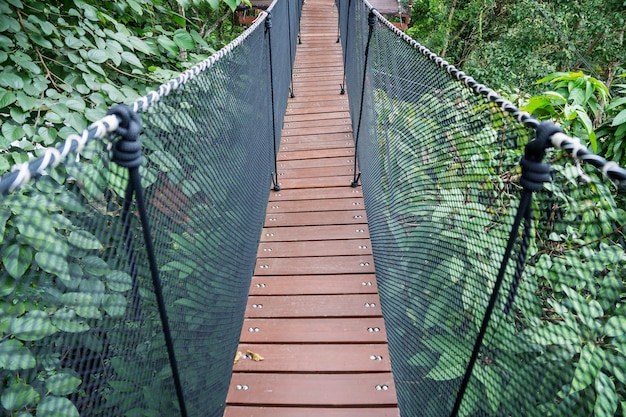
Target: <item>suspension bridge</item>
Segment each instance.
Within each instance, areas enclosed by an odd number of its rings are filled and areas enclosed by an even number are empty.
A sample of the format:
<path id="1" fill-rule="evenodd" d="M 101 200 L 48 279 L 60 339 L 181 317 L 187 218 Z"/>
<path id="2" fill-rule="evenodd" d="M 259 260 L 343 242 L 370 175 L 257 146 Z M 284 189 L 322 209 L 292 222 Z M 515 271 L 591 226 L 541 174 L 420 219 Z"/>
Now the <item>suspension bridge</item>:
<path id="1" fill-rule="evenodd" d="M 401 24 L 390 22 L 366 0 L 277 1 L 268 3 L 237 40 L 204 62 L 128 106 L 113 106 L 108 117 L 0 178 L 6 222 L 3 250 L 25 265 L 18 270 L 3 257 L 0 327 L 0 400 L 8 415 L 121 416 L 326 417 L 612 415 L 618 411 L 624 352 L 623 270 L 626 265 L 622 235 L 624 214 L 611 197 L 611 187 L 624 185 L 626 170 L 596 155 L 551 123 L 541 123 L 401 32 Z M 599 196 L 600 204 L 589 203 L 590 195 Z"/>

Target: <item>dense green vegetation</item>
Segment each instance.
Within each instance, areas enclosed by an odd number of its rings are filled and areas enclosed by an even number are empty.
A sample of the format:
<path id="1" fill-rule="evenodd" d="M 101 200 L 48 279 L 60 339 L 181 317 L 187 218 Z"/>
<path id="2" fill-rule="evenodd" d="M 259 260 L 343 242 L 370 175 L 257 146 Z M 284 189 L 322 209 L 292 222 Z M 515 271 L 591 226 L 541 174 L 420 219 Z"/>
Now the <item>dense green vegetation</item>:
<path id="1" fill-rule="evenodd" d="M 163 346 L 159 319 L 149 293 L 140 294 L 127 266 L 126 251 L 115 252 L 124 245 L 118 216 L 127 174 L 117 166 L 109 166 L 100 146 L 92 143 L 81 152 L 80 163 L 70 160 L 35 184 L 6 197 L 0 203 L 0 244 L 2 248 L 0 270 L 0 414 L 15 416 L 59 416 L 96 415 L 103 410 L 124 410 L 123 415 L 176 415 L 177 404 L 171 393 L 171 372 Z M 80 1 L 48 2 L 9 0 L 0 5 L 0 172 L 35 155 L 41 147 L 59 144 L 71 134 L 81 133 L 88 124 L 103 117 L 113 103 L 130 102 L 217 50 L 243 30 L 234 23 L 232 9 L 238 4 L 237 0 L 180 2 L 126 0 L 114 2 Z M 174 163 L 159 150 L 150 156 L 165 171 Z M 155 182 L 156 169 L 143 168 L 145 183 Z M 155 370 L 147 386 L 141 372 Z M 150 308 L 140 311 L 137 302 L 140 296 Z M 129 347 L 127 334 L 131 334 L 140 344 Z M 105 223 L 111 227 L 93 227 Z M 189 183 L 186 191 L 197 185 Z"/>
<path id="2" fill-rule="evenodd" d="M 103 116 L 113 103 L 132 101 L 219 48 L 243 30 L 234 24 L 232 10 L 240 0 L 148 1 L 123 0 L 111 2 L 73 0 L 48 2 L 5 0 L 0 7 L 0 174 L 45 146 L 56 144 Z M 30 189 L 0 202 L 0 242 L 3 246 L 0 319 L 0 409 L 8 415 L 75 416 L 79 412 L 75 405 L 87 380 L 60 351 L 70 356 L 82 349 L 100 353 L 105 349 L 101 335 L 88 332 L 102 320 L 123 317 L 131 306 L 132 277 L 99 259 L 103 249 L 116 245 L 107 234 L 98 235 L 80 220 L 84 202 L 108 192 L 122 194 L 124 174 L 114 167 L 105 168 L 95 149 L 88 149 L 80 156 L 90 164 L 71 163 Z M 416 0 L 409 34 L 542 119 L 553 119 L 604 156 L 626 164 L 626 97 L 624 31 L 624 2 L 613 0 L 572 1 Z M 547 185 L 560 203 L 555 210 L 568 221 L 558 225 L 537 225 L 521 294 L 515 307 L 522 313 L 518 324 L 500 327 L 518 336 L 514 350 L 505 338 L 491 348 L 517 365 L 521 354 L 534 359 L 522 364 L 530 373 L 551 366 L 541 384 L 545 394 L 537 410 L 542 415 L 559 414 L 558 406 L 576 410 L 582 415 L 610 416 L 626 410 L 624 292 L 623 195 L 589 171 L 592 185 L 564 189 Z M 508 231 L 497 218 L 516 204 L 513 181 L 521 149 L 508 149 L 505 157 L 496 145 L 498 122 L 478 132 L 429 124 L 428 129 L 463 139 L 455 155 L 430 153 L 436 147 L 410 126 L 427 121 L 429 112 L 441 107 L 441 96 L 424 95 L 418 103 L 394 103 L 401 108 L 391 123 L 399 151 L 390 163 L 403 169 L 401 185 L 422 198 L 399 214 L 421 219 L 406 242 L 404 230 L 397 239 L 408 248 L 416 242 L 430 241 L 434 231 L 441 231 L 441 242 L 467 243 L 458 252 L 469 260 L 462 273 L 459 257 L 431 262 L 431 274 L 453 276 L 448 288 L 428 293 L 426 314 L 418 321 L 412 309 L 401 313 L 420 324 L 417 333 L 425 338 L 420 351 L 406 352 L 409 366 L 435 363 L 423 373 L 445 392 L 463 372 L 459 357 L 442 354 L 442 346 L 458 345 L 457 352 L 465 353 L 475 333 L 468 332 L 461 342 L 454 333 L 438 333 L 441 323 L 463 324 L 470 317 L 469 327 L 476 329 L 478 319 L 472 312 L 484 307 L 484 297 L 472 290 L 473 273 L 493 277 L 498 265 L 495 247 L 502 247 Z M 176 412 L 172 399 L 157 395 L 171 378 L 166 362 L 143 393 L 131 383 L 149 359 L 147 352 L 162 351 L 161 344 L 135 350 L 131 367 L 109 351 L 106 365 L 115 373 L 111 390 L 97 394 L 112 407 L 136 405 L 136 416 Z M 489 362 L 476 371 L 482 375 L 469 390 L 486 400 L 486 412 L 494 414 L 516 407 L 510 396 L 498 397 L 499 383 L 510 370 Z M 175 258 L 203 256 L 182 229 L 172 234 L 172 260 L 164 270 L 184 279 L 190 272 Z M 459 210 L 463 190 L 479 175 L 483 180 L 482 197 Z M 21 278 L 34 271 L 58 277 L 47 286 L 22 285 Z M 54 343 L 55 336 L 72 333 L 86 336 L 74 352 Z M 58 185 L 69 175 L 85 183 L 80 200 Z M 579 180 L 576 166 L 563 162 L 555 169 L 573 185 Z M 154 312 L 144 326 L 132 331 L 149 339 L 158 326 Z M 512 169 L 506 182 L 493 172 L 498 158 L 504 158 Z M 165 169 L 179 169 L 176 158 L 153 149 Z M 476 227 L 468 233 L 478 235 L 489 225 L 495 240 L 467 239 L 468 225 Z M 119 207 L 94 207 L 102 221 L 117 216 Z M 204 307 L 185 294 L 177 305 L 199 312 Z M 471 415 L 485 405 L 466 402 L 461 415 Z M 446 105 L 454 109 L 458 90 L 445 91 Z M 445 307 L 452 298 L 465 308 L 454 313 Z M 198 192 L 199 185 L 186 182 L 187 198 Z M 454 188 L 449 179 L 453 174 L 462 177 L 461 188 Z M 414 160 L 429 158 L 430 164 L 415 165 Z M 199 232 L 194 239 L 210 241 L 209 236 Z M 580 278 L 576 271 L 586 268 L 590 273 Z M 171 182 L 185 182 L 170 172 Z M 48 345 L 54 354 L 40 355 Z M 416 121 L 418 111 L 426 117 Z"/>
<path id="3" fill-rule="evenodd" d="M 540 117 L 559 121 L 568 133 L 579 136 L 597 152 L 624 165 L 626 161 L 624 150 L 626 131 L 626 51 L 624 40 L 626 25 L 626 3 L 621 0 L 596 0 L 580 2 L 531 0 L 517 1 L 476 0 L 463 2 L 455 0 L 415 0 L 413 4 L 412 23 L 407 33 L 482 82 L 499 91 L 520 107 L 528 106 L 527 110 Z"/>

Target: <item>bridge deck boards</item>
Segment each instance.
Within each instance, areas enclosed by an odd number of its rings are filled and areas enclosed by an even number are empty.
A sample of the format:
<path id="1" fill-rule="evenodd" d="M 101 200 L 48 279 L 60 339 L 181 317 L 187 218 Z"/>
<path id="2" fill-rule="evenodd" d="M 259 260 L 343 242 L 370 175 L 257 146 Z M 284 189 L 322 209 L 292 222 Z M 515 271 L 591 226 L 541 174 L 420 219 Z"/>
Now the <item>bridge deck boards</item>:
<path id="1" fill-rule="evenodd" d="M 390 366 L 385 327 L 380 307 L 366 216 L 360 188 L 350 187 L 354 172 L 354 145 L 347 96 L 339 94 L 343 78 L 341 44 L 337 42 L 337 11 L 333 0 L 307 0 L 303 8 L 301 27 L 302 44 L 297 48 L 293 86 L 296 97 L 289 100 L 284 123 L 277 165 L 281 190 L 271 192 L 238 350 L 243 354 L 234 366 L 224 417 L 398 417 L 397 400 Z M 263 356 L 263 361 L 254 361 L 255 355 Z"/>

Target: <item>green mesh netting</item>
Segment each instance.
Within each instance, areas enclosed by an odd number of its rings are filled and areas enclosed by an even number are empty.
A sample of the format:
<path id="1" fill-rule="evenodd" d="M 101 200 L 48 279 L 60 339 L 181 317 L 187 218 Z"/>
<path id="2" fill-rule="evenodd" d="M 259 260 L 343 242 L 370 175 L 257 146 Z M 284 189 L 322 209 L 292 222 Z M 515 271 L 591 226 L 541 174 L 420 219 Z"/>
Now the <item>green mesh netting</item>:
<path id="1" fill-rule="evenodd" d="M 131 200 L 124 210 L 128 171 L 111 161 L 111 143 L 95 140 L 55 169 L 47 169 L 39 179 L 0 199 L 2 263 L 0 269 L 0 414 L 10 416 L 181 416 L 181 399 L 189 416 L 222 416 L 225 401 L 274 168 L 275 139 L 279 140 L 289 89 L 291 69 L 298 32 L 301 2 L 277 1 L 270 8 L 273 23 L 270 34 L 265 24 L 266 16 L 243 38 L 219 53 L 204 70 L 158 99 L 151 95 L 135 104 L 141 107 L 143 159 L 140 169 L 155 256 L 161 283 L 157 290 L 153 283 L 137 205 Z M 163 295 L 182 395 L 178 399 L 156 296 L 158 289 Z"/>
<path id="2" fill-rule="evenodd" d="M 624 284 L 626 261 L 623 228 L 626 223 L 623 194 L 602 173 L 587 164 L 582 167 L 590 182 L 583 182 L 574 162 L 560 151 L 549 150 L 545 160 L 551 163 L 551 179 L 534 196 L 528 250 L 520 280 L 513 279 L 522 246 L 522 229 L 512 230 L 522 193 L 520 160 L 525 146 L 536 134 L 494 102 L 449 74 L 438 59 L 411 43 L 374 14 L 370 46 L 367 50 L 369 4 L 361 0 L 342 0 L 338 3 L 352 118 L 357 134 L 359 163 L 384 317 L 388 334 L 392 366 L 402 416 L 483 416 L 619 416 L 626 412 L 626 313 Z M 510 259 L 470 375 L 467 370 L 499 271 L 505 259 L 505 248 L 511 232 L 514 238 Z M 468 372 L 467 384 L 461 383 Z"/>

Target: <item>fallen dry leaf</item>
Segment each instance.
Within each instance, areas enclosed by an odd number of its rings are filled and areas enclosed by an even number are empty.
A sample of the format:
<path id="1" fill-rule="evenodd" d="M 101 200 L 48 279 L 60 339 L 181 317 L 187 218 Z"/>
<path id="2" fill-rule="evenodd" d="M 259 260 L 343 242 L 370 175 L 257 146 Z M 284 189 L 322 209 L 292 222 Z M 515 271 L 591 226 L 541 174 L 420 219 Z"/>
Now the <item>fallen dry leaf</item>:
<path id="1" fill-rule="evenodd" d="M 243 354 L 241 351 L 237 351 L 235 358 L 233 363 L 235 364 L 239 361 Z"/>
<path id="2" fill-rule="evenodd" d="M 258 361 L 257 362 L 261 361 L 265 360 L 263 359 L 265 358 L 257 353 L 253 352 L 249 350 L 247 350 L 247 353 L 251 355 L 251 359 L 254 361 Z"/>

